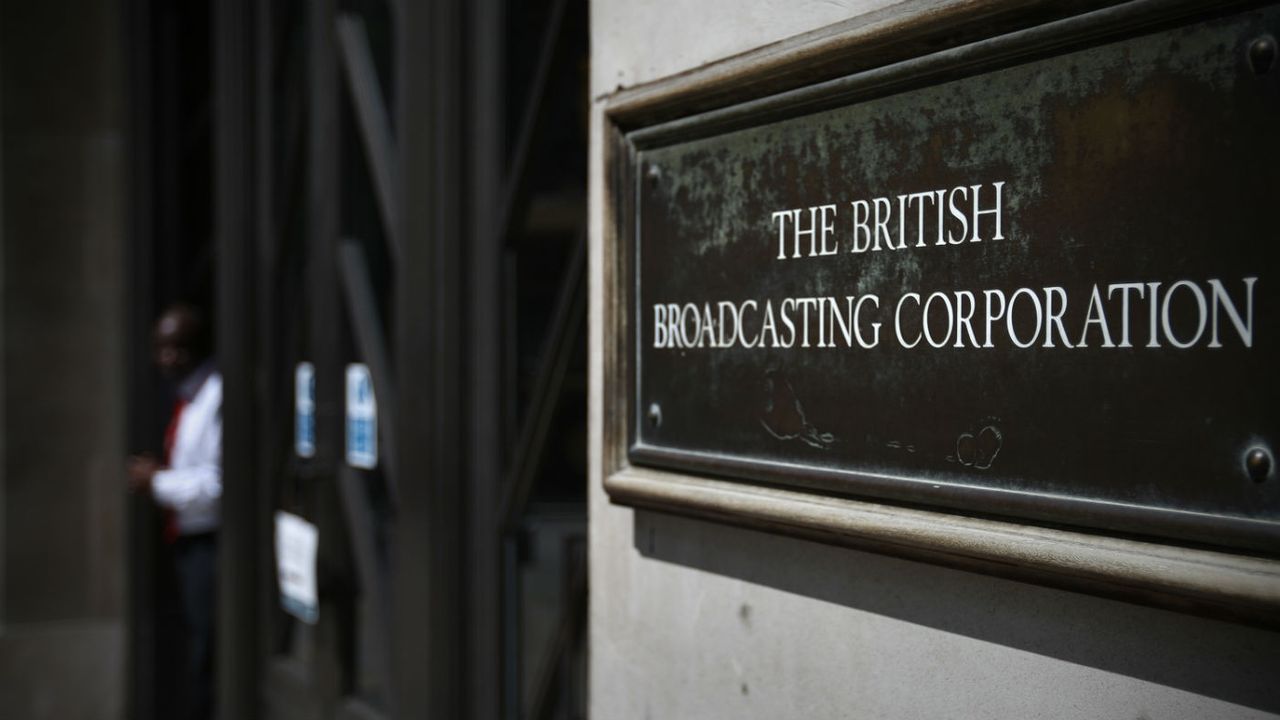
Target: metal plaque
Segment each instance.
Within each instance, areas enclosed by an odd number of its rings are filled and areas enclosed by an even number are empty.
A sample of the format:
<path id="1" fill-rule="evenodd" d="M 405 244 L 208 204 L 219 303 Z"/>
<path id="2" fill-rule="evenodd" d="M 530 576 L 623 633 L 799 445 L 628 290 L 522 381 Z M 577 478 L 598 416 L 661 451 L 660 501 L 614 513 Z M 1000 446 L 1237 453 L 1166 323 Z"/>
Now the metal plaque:
<path id="1" fill-rule="evenodd" d="M 874 72 L 633 133 L 629 210 L 632 462 L 857 496 L 1269 551 L 1280 549 L 1280 482 L 1273 457 L 1280 435 L 1280 296 L 1280 71 L 1274 54 L 1280 11 L 1269 7 L 1086 45 L 1049 57 L 1029 55 L 1024 40 Z"/>

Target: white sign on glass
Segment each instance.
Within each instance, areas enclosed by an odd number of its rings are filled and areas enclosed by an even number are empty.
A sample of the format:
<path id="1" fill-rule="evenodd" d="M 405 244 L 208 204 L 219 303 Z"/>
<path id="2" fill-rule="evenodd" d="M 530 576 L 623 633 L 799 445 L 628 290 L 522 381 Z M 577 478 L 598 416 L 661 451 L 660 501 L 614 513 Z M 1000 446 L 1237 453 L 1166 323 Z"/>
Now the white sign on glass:
<path id="1" fill-rule="evenodd" d="M 318 532 L 316 526 L 295 515 L 281 511 L 275 514 L 275 542 L 279 587 L 283 610 L 307 623 L 314 624 L 318 619 L 318 599 L 316 579 L 316 558 L 318 543 Z"/>

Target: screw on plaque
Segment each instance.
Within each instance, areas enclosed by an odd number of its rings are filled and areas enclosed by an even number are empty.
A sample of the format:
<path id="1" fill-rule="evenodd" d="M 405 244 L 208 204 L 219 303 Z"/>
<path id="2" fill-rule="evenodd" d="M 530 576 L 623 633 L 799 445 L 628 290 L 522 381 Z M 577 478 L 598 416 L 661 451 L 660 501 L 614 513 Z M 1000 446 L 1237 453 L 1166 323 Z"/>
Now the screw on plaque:
<path id="1" fill-rule="evenodd" d="M 648 177 L 652 185 L 656 186 L 659 182 L 661 176 L 661 172 L 659 168 L 656 164 L 649 164 Z"/>
<path id="2" fill-rule="evenodd" d="M 1266 449 L 1259 447 L 1254 447 L 1245 454 L 1245 468 L 1250 478 L 1256 482 L 1262 482 L 1267 479 L 1271 471 L 1273 463 L 1271 455 Z"/>
<path id="3" fill-rule="evenodd" d="M 660 426 L 662 421 L 662 414 L 660 406 L 658 403 L 651 403 L 648 409 L 647 416 L 650 426 L 656 428 Z"/>
<path id="4" fill-rule="evenodd" d="M 1250 43 L 1247 54 L 1250 65 L 1255 74 L 1261 75 L 1266 74 L 1274 67 L 1277 56 L 1277 44 L 1275 38 L 1270 35 L 1264 35 L 1255 39 Z"/>

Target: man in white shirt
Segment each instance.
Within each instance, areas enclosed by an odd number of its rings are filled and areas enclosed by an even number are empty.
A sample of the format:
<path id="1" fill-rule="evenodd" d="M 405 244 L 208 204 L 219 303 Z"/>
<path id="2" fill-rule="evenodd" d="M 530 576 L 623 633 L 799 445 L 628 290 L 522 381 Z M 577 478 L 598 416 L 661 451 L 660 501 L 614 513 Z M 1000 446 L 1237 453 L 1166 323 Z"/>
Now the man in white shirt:
<path id="1" fill-rule="evenodd" d="M 188 305 L 174 305 L 158 319 L 153 336 L 154 359 L 161 372 L 176 385 L 177 400 L 165 438 L 165 459 L 144 455 L 131 457 L 127 468 L 131 490 L 150 493 L 157 504 L 167 512 L 166 539 L 173 543 L 187 634 L 188 672 L 187 702 L 192 720 L 205 720 L 213 715 L 213 623 L 215 611 L 216 532 L 219 524 L 221 485 L 221 415 L 222 380 L 213 363 L 209 330 L 202 313 Z"/>

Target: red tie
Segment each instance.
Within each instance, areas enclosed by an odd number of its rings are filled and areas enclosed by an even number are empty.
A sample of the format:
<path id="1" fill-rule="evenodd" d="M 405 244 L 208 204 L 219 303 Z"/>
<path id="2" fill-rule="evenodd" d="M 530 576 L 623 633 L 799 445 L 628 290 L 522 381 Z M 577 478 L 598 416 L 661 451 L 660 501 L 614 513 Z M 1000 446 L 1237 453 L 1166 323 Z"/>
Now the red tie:
<path id="1" fill-rule="evenodd" d="M 172 455 L 180 420 L 187 403 L 180 397 L 175 401 L 170 420 L 165 432 L 164 441 L 165 465 L 170 465 L 172 461 Z M 164 513 L 164 519 L 163 538 L 166 543 L 173 544 L 179 536 L 179 531 L 176 514 L 172 509 L 166 509 Z"/>
<path id="2" fill-rule="evenodd" d="M 175 402 L 171 415 L 170 421 L 165 431 L 164 440 L 165 464 L 168 465 L 172 462 L 172 453 L 180 420 L 187 403 L 184 399 L 178 398 Z"/>

